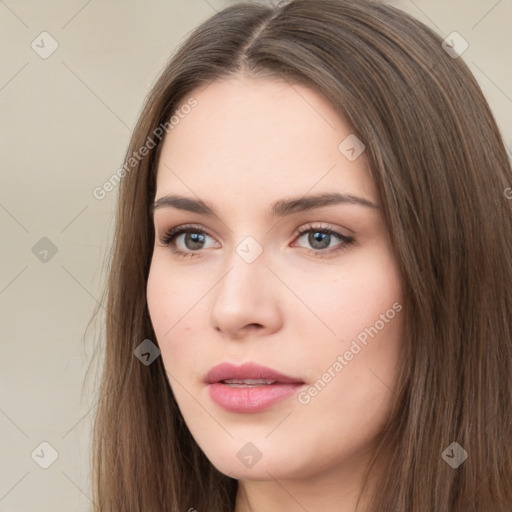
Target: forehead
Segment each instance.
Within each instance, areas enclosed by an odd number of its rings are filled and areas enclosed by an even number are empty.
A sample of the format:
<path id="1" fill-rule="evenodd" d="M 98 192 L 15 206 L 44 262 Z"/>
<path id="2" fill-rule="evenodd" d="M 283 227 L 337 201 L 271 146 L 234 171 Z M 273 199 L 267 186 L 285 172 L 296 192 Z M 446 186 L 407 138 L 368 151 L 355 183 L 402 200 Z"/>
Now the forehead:
<path id="1" fill-rule="evenodd" d="M 333 190 L 361 195 L 375 200 L 375 193 L 364 154 L 351 162 L 339 148 L 340 143 L 352 134 L 351 128 L 322 96 L 307 87 L 278 80 L 238 78 L 216 81 L 194 91 L 182 101 L 182 106 L 192 97 L 197 103 L 194 108 L 180 111 L 179 121 L 169 132 L 165 139 L 159 162 L 157 178 L 157 197 L 172 192 L 192 194 L 212 202 L 226 198 L 229 193 L 231 201 L 261 198 L 267 204 L 285 195 L 294 195 Z"/>

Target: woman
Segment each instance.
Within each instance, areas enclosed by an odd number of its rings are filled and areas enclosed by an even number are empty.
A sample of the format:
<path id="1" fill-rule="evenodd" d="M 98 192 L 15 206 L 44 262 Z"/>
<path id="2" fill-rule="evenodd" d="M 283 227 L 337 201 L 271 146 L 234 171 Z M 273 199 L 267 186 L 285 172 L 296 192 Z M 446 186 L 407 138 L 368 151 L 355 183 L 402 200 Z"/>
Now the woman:
<path id="1" fill-rule="evenodd" d="M 444 50 L 440 36 L 398 9 L 368 0 L 296 0 L 278 7 L 242 3 L 219 12 L 194 31 L 168 64 L 149 96 L 131 140 L 122 177 L 108 291 L 105 364 L 94 441 L 96 511 L 230 511 L 315 510 L 401 512 L 445 511 L 503 512 L 512 510 L 512 205 L 505 195 L 512 183 L 512 172 L 500 134 L 479 87 L 461 58 Z"/>

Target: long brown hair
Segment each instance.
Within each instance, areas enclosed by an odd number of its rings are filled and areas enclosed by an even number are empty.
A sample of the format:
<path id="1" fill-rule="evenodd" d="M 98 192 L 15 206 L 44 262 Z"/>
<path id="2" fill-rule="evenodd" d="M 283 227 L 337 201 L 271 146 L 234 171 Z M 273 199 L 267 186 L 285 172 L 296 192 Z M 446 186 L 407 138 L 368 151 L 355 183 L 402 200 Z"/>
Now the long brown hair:
<path id="1" fill-rule="evenodd" d="M 405 300 L 405 339 L 393 409 L 372 463 L 383 449 L 393 449 L 389 469 L 381 478 L 369 510 L 383 512 L 510 512 L 512 508 L 512 205 L 505 192 L 512 184 L 512 171 L 497 125 L 480 89 L 465 63 L 444 50 L 439 36 L 405 12 L 372 0 L 296 0 L 280 6 L 241 3 L 222 10 L 200 25 L 179 48 L 150 92 L 126 153 L 127 162 L 158 133 L 184 101 L 188 101 L 197 87 L 234 74 L 282 79 L 311 87 L 330 102 L 364 144 L 401 273 Z M 146 286 L 155 237 L 149 208 L 155 197 L 155 178 L 162 136 L 143 158 L 132 161 L 121 178 L 115 234 L 107 285 L 106 334 L 103 369 L 93 443 L 95 512 L 233 511 L 238 482 L 216 470 L 193 440 L 173 397 L 161 359 L 146 367 L 132 354 L 145 338 L 157 343 L 147 311 Z M 456 441 L 469 455 L 456 470 L 440 455 Z"/>

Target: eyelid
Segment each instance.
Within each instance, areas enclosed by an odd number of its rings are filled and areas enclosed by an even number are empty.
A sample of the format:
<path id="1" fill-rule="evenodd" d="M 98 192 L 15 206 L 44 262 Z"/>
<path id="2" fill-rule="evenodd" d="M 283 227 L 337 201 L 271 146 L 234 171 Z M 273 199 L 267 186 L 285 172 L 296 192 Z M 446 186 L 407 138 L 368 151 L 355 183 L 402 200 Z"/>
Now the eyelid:
<path id="1" fill-rule="evenodd" d="M 342 228 L 333 227 L 330 225 L 322 225 L 327 223 L 317 222 L 310 222 L 312 223 L 307 223 L 303 225 L 295 230 L 297 236 L 302 235 L 306 232 L 313 230 L 323 231 L 331 233 L 344 238 L 351 238 L 352 235 L 342 233 L 341 230 Z M 343 228 L 352 233 L 354 232 L 347 228 Z"/>
<path id="2" fill-rule="evenodd" d="M 193 224 L 181 224 L 171 228 L 163 230 L 163 234 L 159 238 L 161 243 L 164 243 L 165 245 L 169 245 L 171 241 L 165 242 L 172 237 L 174 237 L 174 239 L 181 234 L 191 231 L 203 234 L 208 236 L 213 239 L 216 239 L 207 230 L 199 225 Z"/>

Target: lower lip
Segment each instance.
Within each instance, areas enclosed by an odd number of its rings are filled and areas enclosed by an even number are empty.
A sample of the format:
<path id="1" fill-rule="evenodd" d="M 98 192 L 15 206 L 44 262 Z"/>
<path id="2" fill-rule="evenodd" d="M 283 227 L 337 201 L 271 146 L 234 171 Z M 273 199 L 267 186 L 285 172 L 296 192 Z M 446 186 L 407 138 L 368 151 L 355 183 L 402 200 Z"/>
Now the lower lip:
<path id="1" fill-rule="evenodd" d="M 282 401 L 296 393 L 303 384 L 295 383 L 284 383 L 258 386 L 238 387 L 231 387 L 225 383 L 213 383 L 208 385 L 210 396 L 213 401 L 228 411 L 242 413 L 261 412 Z"/>

